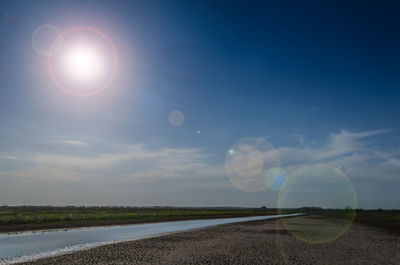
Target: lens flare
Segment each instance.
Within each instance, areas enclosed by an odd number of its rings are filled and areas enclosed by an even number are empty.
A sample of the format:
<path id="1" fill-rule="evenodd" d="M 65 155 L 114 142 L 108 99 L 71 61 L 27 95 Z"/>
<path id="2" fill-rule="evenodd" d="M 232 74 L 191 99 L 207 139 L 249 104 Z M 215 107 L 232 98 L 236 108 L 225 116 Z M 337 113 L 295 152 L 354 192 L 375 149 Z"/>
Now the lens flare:
<path id="1" fill-rule="evenodd" d="M 103 74 L 104 68 L 104 63 L 99 53 L 93 48 L 82 45 L 75 47 L 66 52 L 64 59 L 65 63 L 66 71 L 70 76 L 72 78 L 82 82 L 88 82 L 94 79 L 98 78 Z"/>
<path id="2" fill-rule="evenodd" d="M 282 168 L 276 167 L 277 168 L 272 168 L 266 171 L 265 176 L 265 184 L 269 190 L 280 191 L 286 184 L 288 180 L 288 176 L 286 172 Z"/>
<path id="3" fill-rule="evenodd" d="M 181 111 L 177 110 L 175 110 L 171 112 L 169 116 L 169 120 L 170 124 L 176 127 L 182 125 L 184 121 L 184 115 Z"/>
<path id="4" fill-rule="evenodd" d="M 321 164 L 315 164 L 302 167 L 291 174 L 288 183 L 282 190 L 279 195 L 278 202 L 278 208 L 281 210 L 292 208 L 300 208 L 306 206 L 311 206 L 318 210 L 321 208 L 328 209 L 342 209 L 340 212 L 340 218 L 332 219 L 334 221 L 328 222 L 322 222 L 327 225 L 317 225 L 319 223 L 317 218 L 324 218 L 319 216 L 315 217 L 316 225 L 308 222 L 305 223 L 297 222 L 295 218 L 282 219 L 282 221 L 290 232 L 299 239 L 314 244 L 328 242 L 335 240 L 345 233 L 351 225 L 356 213 L 357 203 L 356 193 L 351 182 L 343 172 L 329 165 Z"/>
<path id="5" fill-rule="evenodd" d="M 249 137 L 240 140 L 233 145 L 228 151 L 226 156 L 225 167 L 226 173 L 233 185 L 242 190 L 248 192 L 258 192 L 266 189 L 264 178 L 264 176 L 267 170 L 280 166 L 280 159 L 278 151 L 267 141 L 263 138 Z"/>
<path id="6" fill-rule="evenodd" d="M 39 54 L 43 56 L 49 56 L 51 47 L 55 39 L 61 35 L 61 31 L 55 26 L 48 24 L 44 24 L 39 27 L 33 32 L 32 37 L 32 45 L 34 50 Z M 52 52 L 57 53 L 62 45 L 62 40 L 61 38 L 57 45 Z"/>
<path id="7" fill-rule="evenodd" d="M 89 27 L 75 27 L 64 32 L 57 37 L 53 42 L 50 48 L 50 53 L 48 59 L 48 67 L 50 75 L 55 84 L 64 92 L 76 96 L 92 96 L 107 88 L 115 78 L 118 67 L 118 58 L 116 49 L 110 38 L 102 32 L 96 29 Z M 60 46 L 61 40 L 63 44 L 59 52 L 55 51 Z"/>

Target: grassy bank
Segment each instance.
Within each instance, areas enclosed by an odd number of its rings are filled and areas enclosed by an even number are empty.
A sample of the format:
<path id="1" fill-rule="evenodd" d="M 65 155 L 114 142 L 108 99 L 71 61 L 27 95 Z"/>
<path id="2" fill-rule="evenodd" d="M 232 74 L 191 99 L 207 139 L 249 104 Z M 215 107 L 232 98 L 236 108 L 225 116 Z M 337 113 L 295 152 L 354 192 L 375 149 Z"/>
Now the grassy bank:
<path id="1" fill-rule="evenodd" d="M 69 227 L 73 227 L 97 225 L 105 225 L 152 222 L 157 221 L 182 220 L 191 219 L 214 218 L 234 217 L 277 214 L 276 210 L 258 209 L 222 209 L 180 208 L 142 208 L 120 207 L 40 207 L 32 206 L 16 207 L 4 206 L 0 208 L 0 231 L 15 231 Z"/>

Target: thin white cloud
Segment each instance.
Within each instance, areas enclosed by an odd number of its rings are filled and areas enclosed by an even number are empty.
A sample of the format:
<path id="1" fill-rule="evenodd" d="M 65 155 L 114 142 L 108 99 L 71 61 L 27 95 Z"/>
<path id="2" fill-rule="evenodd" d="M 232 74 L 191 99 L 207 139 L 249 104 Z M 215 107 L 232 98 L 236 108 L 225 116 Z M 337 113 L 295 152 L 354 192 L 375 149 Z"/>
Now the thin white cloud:
<path id="1" fill-rule="evenodd" d="M 170 148 L 150 149 L 140 144 L 135 145 L 109 144 L 96 145 L 96 154 L 77 155 L 53 153 L 40 153 L 24 157 L 24 161 L 28 163 L 25 168 L 8 172 L 1 172 L 13 176 L 21 182 L 33 181 L 72 182 L 111 181 L 121 183 L 156 183 L 170 181 L 179 181 L 188 185 L 193 184 L 206 186 L 226 185 L 227 181 L 223 162 L 216 163 L 213 155 L 205 153 L 195 148 Z M 305 145 L 294 147 L 282 147 L 278 149 L 282 165 L 288 173 L 302 166 L 314 163 L 326 163 L 341 169 L 347 174 L 357 178 L 372 178 L 393 179 L 400 169 L 399 152 L 395 150 L 390 153 L 369 149 L 365 138 L 388 132 L 388 130 L 379 130 L 353 133 L 347 130 L 342 130 L 337 133 L 332 133 L 325 144 L 309 146 Z M 12 160 L 14 157 L 2 156 Z"/>
<path id="2" fill-rule="evenodd" d="M 318 158 L 319 159 L 328 159 L 332 157 L 339 156 L 353 152 L 361 150 L 365 147 L 365 144 L 360 140 L 364 138 L 372 136 L 389 132 L 391 130 L 378 130 L 362 132 L 354 133 L 344 129 L 342 129 L 338 134 L 332 133 L 330 140 L 327 146 L 321 148 L 323 149 Z"/>
<path id="3" fill-rule="evenodd" d="M 368 143 L 365 138 L 389 132 L 391 130 L 377 130 L 353 133 L 347 130 L 342 130 L 337 133 L 332 133 L 327 143 L 318 146 L 308 147 L 310 146 L 298 147 L 281 147 L 279 151 L 283 165 L 288 172 L 290 172 L 302 166 L 318 163 L 326 163 L 340 169 L 350 176 L 355 179 L 374 179 L 378 181 L 386 179 L 396 179 L 400 169 L 400 162 L 397 151 L 386 152 L 374 150 L 368 147 Z"/>
<path id="4" fill-rule="evenodd" d="M 64 141 L 65 144 L 76 145 L 86 145 L 87 143 L 83 141 L 75 140 L 68 140 Z"/>
<path id="5" fill-rule="evenodd" d="M 55 167 L 66 167 L 78 169 L 101 169 L 111 167 L 125 161 L 151 161 L 157 165 L 163 164 L 187 163 L 203 159 L 208 157 L 208 155 L 200 153 L 200 151 L 196 149 L 184 148 L 166 148 L 158 150 L 148 150 L 142 145 L 131 145 L 117 151 L 100 153 L 95 156 L 78 156 L 46 154 L 38 154 L 32 159 L 39 164 L 50 164 Z"/>
<path id="6" fill-rule="evenodd" d="M 0 156 L 0 158 L 5 159 L 13 160 L 17 160 L 17 157 L 9 155 L 4 155 Z"/>
<path id="7" fill-rule="evenodd" d="M 100 181 L 105 180 L 111 180 L 125 182 L 137 182 L 146 183 L 164 179 L 183 178 L 193 176 L 202 175 L 201 171 L 207 172 L 208 163 L 206 161 L 211 155 L 203 153 L 200 150 L 192 148 L 165 148 L 154 150 L 147 149 L 142 145 L 126 145 L 116 150 L 106 152 L 104 151 L 95 155 L 87 155 L 83 156 L 52 154 L 37 154 L 25 159 L 33 164 L 33 166 L 19 170 L 9 172 L 14 176 L 23 182 L 40 181 L 65 182 L 72 182 L 94 180 Z"/>
<path id="8" fill-rule="evenodd" d="M 90 144 L 87 142 L 82 140 L 70 139 L 48 139 L 44 141 L 51 144 L 64 145 L 69 145 L 84 146 Z"/>

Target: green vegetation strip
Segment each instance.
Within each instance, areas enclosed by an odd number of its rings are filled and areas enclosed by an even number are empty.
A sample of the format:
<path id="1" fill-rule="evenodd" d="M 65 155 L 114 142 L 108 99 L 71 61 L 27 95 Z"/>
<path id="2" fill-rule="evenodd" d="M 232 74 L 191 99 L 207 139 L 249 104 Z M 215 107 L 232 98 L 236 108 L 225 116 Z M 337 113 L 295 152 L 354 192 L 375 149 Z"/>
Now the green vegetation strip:
<path id="1" fill-rule="evenodd" d="M 188 219 L 222 217 L 234 217 L 249 216 L 277 214 L 276 210 L 268 210 L 264 208 L 256 209 L 233 210 L 231 209 L 226 210 L 222 209 L 162 208 L 141 208 L 119 207 L 37 207 L 31 206 L 17 207 L 4 206 L 0 208 L 0 228 L 24 226 L 41 225 L 63 225 L 80 224 L 113 223 L 146 222 L 154 220 L 169 220 Z"/>

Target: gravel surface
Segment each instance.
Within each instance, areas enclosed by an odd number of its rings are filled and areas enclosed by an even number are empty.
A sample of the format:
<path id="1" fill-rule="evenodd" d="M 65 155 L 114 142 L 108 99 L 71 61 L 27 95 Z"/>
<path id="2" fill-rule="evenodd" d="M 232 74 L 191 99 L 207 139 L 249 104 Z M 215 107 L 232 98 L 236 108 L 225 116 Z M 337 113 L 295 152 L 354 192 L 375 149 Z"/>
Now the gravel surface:
<path id="1" fill-rule="evenodd" d="M 200 230 L 179 233 L 153 238 L 108 245 L 87 250 L 31 262 L 22 263 L 35 265 L 54 264 L 60 265 L 67 264 L 87 265 L 116 264 L 244 264 L 320 264 L 326 265 L 357 264 L 369 264 L 400 265 L 400 234 L 393 233 L 356 223 L 341 237 L 335 241 L 321 244 L 312 244 L 306 243 L 294 237 L 285 229 L 280 220 L 265 220 L 252 222 L 231 224 Z M 317 225 L 311 216 L 295 217 L 296 222 Z M 322 218 L 317 218 L 321 224 L 327 221 Z"/>

